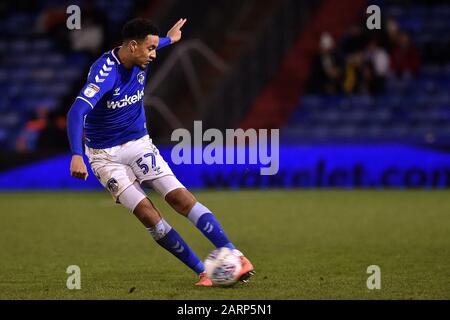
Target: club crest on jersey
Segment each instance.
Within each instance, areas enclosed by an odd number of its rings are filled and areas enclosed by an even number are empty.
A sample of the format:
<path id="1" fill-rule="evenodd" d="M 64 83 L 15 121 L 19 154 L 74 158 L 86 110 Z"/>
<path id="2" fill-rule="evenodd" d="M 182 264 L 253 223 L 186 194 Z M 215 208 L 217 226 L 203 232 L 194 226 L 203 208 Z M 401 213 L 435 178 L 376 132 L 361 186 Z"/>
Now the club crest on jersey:
<path id="1" fill-rule="evenodd" d="M 91 98 L 98 92 L 99 92 L 100 88 L 94 84 L 93 83 L 89 83 L 83 92 L 83 93 L 86 97 Z"/>
<path id="2" fill-rule="evenodd" d="M 119 188 L 119 186 L 117 180 L 114 178 L 112 178 L 108 180 L 107 184 L 107 188 L 112 192 L 117 192 Z"/>
<path id="3" fill-rule="evenodd" d="M 144 84 L 145 73 L 146 72 L 142 71 L 137 74 L 137 78 L 138 82 L 142 85 Z"/>

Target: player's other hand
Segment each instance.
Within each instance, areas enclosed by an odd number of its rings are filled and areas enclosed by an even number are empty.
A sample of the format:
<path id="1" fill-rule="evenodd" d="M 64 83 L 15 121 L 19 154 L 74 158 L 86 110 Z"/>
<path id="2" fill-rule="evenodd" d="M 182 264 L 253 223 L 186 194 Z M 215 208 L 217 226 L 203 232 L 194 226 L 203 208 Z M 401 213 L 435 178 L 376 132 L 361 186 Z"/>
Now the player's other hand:
<path id="1" fill-rule="evenodd" d="M 187 20 L 188 19 L 179 19 L 172 28 L 168 31 L 167 36 L 168 37 L 171 39 L 171 43 L 173 43 L 178 42 L 181 38 L 182 33 L 180 29 L 184 25 Z"/>
<path id="2" fill-rule="evenodd" d="M 72 176 L 79 179 L 87 180 L 88 176 L 88 172 L 82 156 L 78 155 L 73 155 L 71 160 L 70 169 L 71 176 Z"/>

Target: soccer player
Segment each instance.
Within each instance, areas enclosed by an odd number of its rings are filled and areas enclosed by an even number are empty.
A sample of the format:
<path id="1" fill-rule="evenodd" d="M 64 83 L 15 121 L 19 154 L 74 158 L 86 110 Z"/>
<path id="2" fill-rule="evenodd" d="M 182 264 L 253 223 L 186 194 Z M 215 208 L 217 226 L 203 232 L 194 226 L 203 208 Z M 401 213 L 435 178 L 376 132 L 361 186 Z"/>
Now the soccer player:
<path id="1" fill-rule="evenodd" d="M 85 152 L 93 172 L 101 183 L 110 193 L 115 201 L 131 211 L 140 220 L 157 243 L 171 253 L 200 276 L 196 285 L 203 286 L 212 286 L 212 282 L 207 276 L 202 262 L 178 233 L 164 218 L 142 189 L 141 184 L 152 188 L 160 194 L 175 211 L 188 218 L 216 247 L 230 247 L 242 260 L 242 270 L 238 278 L 245 283 L 254 272 L 252 264 L 232 243 L 211 211 L 196 199 L 175 176 L 152 142 L 148 134 L 143 99 L 149 63 L 156 58 L 157 50 L 179 41 L 182 34 L 181 29 L 187 19 L 180 19 L 168 32 L 166 37 L 158 37 L 159 31 L 150 20 L 136 18 L 126 23 L 122 30 L 122 45 L 105 53 L 91 66 L 86 83 L 72 105 L 67 116 L 68 133 L 72 154 L 70 172 L 73 177 L 86 180 L 89 175 L 83 159 L 82 135 L 84 127 L 85 137 Z"/>

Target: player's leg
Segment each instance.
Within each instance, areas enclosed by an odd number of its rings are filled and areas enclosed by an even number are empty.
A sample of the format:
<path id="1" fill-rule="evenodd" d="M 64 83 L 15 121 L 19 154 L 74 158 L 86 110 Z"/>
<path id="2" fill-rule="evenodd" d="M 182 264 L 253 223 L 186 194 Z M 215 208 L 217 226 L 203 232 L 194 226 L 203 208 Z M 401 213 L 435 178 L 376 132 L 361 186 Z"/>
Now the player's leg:
<path id="1" fill-rule="evenodd" d="M 162 218 L 160 213 L 147 197 L 137 181 L 136 176 L 130 166 L 122 163 L 122 151 L 128 151 L 123 146 L 114 148 L 99 150 L 94 150 L 87 147 L 87 154 L 92 170 L 103 186 L 108 190 L 115 201 L 120 203 L 136 215 L 159 245 L 166 249 L 197 273 L 200 274 L 200 278 L 199 285 L 207 286 L 212 285 L 210 279 L 204 279 L 204 267 L 202 263 L 191 249 L 174 229 Z"/>
<path id="2" fill-rule="evenodd" d="M 134 214 L 142 223 L 157 243 L 176 257 L 195 272 L 198 274 L 204 273 L 204 265 L 184 240 L 162 217 L 159 211 L 151 201 L 146 197 L 145 193 L 141 188 L 137 182 L 135 182 L 121 193 L 119 196 L 120 203 Z"/>
<path id="3" fill-rule="evenodd" d="M 154 146 L 149 137 L 144 137 L 131 145 L 129 164 L 140 183 L 149 186 L 159 193 L 176 211 L 186 217 L 217 247 L 228 247 L 232 249 L 236 249 L 225 233 L 222 227 L 210 210 L 198 202 L 195 198 L 179 181 L 174 175 L 167 163 L 160 154 L 158 149 Z"/>
<path id="4" fill-rule="evenodd" d="M 189 219 L 203 234 L 207 238 L 218 248 L 223 247 L 227 247 L 231 249 L 237 249 L 231 241 L 218 221 L 212 211 L 202 204 L 198 202 L 194 195 L 185 188 L 180 187 L 172 190 L 163 195 L 166 201 L 175 211 Z M 177 179 L 173 176 L 167 176 L 156 180 L 152 184 L 156 190 L 167 190 L 164 185 L 176 184 L 170 181 Z"/>
<path id="5" fill-rule="evenodd" d="M 247 266 L 242 269 L 247 270 L 243 276 L 244 278 L 253 271 L 253 267 L 249 261 L 238 251 L 229 239 L 216 219 L 209 209 L 198 203 L 194 196 L 189 192 L 185 188 L 175 177 L 172 171 L 165 160 L 161 156 L 158 149 L 154 146 L 148 136 L 146 136 L 131 145 L 130 156 L 128 162 L 139 182 L 152 188 L 162 195 L 165 200 L 178 212 L 189 218 L 212 243 L 217 247 L 221 247 L 226 246 L 235 250 L 237 254 L 241 255 L 241 259 L 244 261 L 243 265 Z M 177 189 L 182 189 L 181 193 L 173 193 L 167 201 L 166 197 L 168 194 Z"/>
<path id="6" fill-rule="evenodd" d="M 179 213 L 188 218 L 217 248 L 222 247 L 229 247 L 239 256 L 242 262 L 242 267 L 239 279 L 245 283 L 255 273 L 253 265 L 234 245 L 230 240 L 212 212 L 198 201 L 193 194 L 186 189 L 173 175 L 169 175 L 151 181 L 152 188 L 162 195 L 171 207 Z"/>
<path id="7" fill-rule="evenodd" d="M 160 154 L 158 149 L 154 146 L 148 137 L 144 137 L 129 145 L 129 156 L 128 162 L 139 182 L 154 189 L 178 212 L 189 218 L 212 243 L 217 247 L 224 247 L 235 248 L 210 210 L 198 203 L 194 196 L 184 187 L 174 175 L 167 163 Z"/>

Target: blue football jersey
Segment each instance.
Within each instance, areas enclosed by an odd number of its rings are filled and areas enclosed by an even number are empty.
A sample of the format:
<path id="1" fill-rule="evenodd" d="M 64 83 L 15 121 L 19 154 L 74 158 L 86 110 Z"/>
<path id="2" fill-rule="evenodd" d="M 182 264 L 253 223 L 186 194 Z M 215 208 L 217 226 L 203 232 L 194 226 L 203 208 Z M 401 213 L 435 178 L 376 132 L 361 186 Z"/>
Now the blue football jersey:
<path id="1" fill-rule="evenodd" d="M 76 98 L 87 102 L 93 109 L 86 115 L 84 124 L 86 143 L 88 147 L 100 149 L 113 147 L 142 137 L 147 134 L 146 121 L 144 106 L 144 86 L 146 82 L 147 68 L 143 70 L 137 66 L 127 69 L 121 63 L 117 54 L 119 47 L 103 54 L 91 67 L 88 75 L 87 82 Z"/>

